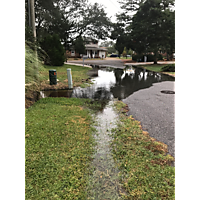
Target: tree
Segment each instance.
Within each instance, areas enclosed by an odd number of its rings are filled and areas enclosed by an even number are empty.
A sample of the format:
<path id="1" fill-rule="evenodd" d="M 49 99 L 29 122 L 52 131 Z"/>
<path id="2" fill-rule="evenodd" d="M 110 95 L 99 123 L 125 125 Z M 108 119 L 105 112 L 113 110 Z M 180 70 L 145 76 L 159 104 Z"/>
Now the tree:
<path id="1" fill-rule="evenodd" d="M 128 55 L 132 55 L 133 53 L 132 49 L 129 48 L 128 53 Z"/>
<path id="2" fill-rule="evenodd" d="M 122 54 L 123 54 L 123 57 L 127 57 L 127 50 L 125 46 Z"/>
<path id="3" fill-rule="evenodd" d="M 154 52 L 154 63 L 157 63 L 158 50 L 160 49 L 164 50 L 173 51 L 174 47 L 175 40 L 174 33 L 174 25 L 175 23 L 173 7 L 174 5 L 174 0 L 161 0 L 131 1 L 133 2 L 130 7 L 128 4 L 129 0 L 125 0 L 127 1 L 122 2 L 122 7 L 126 12 L 120 16 L 119 16 L 118 20 L 124 22 L 126 26 L 124 32 L 130 36 L 129 41 L 131 48 L 139 54 L 147 53 L 150 52 Z M 136 11 L 136 14 L 132 16 L 127 16 L 127 12 L 132 11 Z"/>
<path id="4" fill-rule="evenodd" d="M 36 27 L 37 34 L 38 40 L 40 40 L 47 35 L 52 34 L 57 34 L 60 38 L 64 45 L 66 49 L 75 41 L 77 37 L 82 36 L 90 36 L 97 39 L 104 39 L 109 36 L 109 30 L 111 26 L 110 20 L 105 12 L 104 7 L 97 3 L 93 4 L 88 4 L 86 0 L 47 0 L 49 1 L 41 0 L 35 0 Z M 25 5 L 27 10 L 27 0 Z"/>
<path id="5" fill-rule="evenodd" d="M 77 53 L 78 52 L 80 54 L 85 54 L 85 47 L 84 42 L 82 38 L 83 37 L 78 37 L 75 42 L 74 47 Z"/>
<path id="6" fill-rule="evenodd" d="M 48 60 L 46 57 L 45 62 L 45 64 L 50 64 L 54 66 L 62 66 L 64 63 L 65 58 L 64 54 L 64 50 L 63 46 L 60 41 L 60 39 L 58 35 L 54 34 L 55 35 L 49 35 L 44 38 L 41 43 L 41 46 L 44 51 L 48 54 L 49 58 Z"/>
<path id="7" fill-rule="evenodd" d="M 116 40 L 115 48 L 118 52 L 119 54 L 119 58 L 123 52 L 124 48 L 125 47 L 130 48 L 131 43 L 129 42 L 131 42 L 130 38 L 131 40 L 129 33 L 128 35 L 125 29 L 125 23 L 118 22 L 113 25 L 113 30 L 111 34 L 111 39 Z"/>

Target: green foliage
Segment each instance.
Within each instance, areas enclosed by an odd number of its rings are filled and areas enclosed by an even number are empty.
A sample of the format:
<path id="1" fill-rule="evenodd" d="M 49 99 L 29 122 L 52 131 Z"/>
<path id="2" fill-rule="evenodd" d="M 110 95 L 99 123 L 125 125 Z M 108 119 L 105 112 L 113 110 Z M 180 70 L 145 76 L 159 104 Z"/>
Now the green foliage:
<path id="1" fill-rule="evenodd" d="M 140 54 L 145 54 L 149 52 L 154 52 L 154 62 L 156 63 L 157 61 L 159 48 L 166 51 L 170 54 L 174 51 L 175 45 L 175 10 L 173 12 L 174 0 L 149 0 L 145 1 L 141 0 L 142 1 L 134 0 L 135 1 L 129 0 L 123 0 L 125 1 L 120 1 L 121 7 L 124 11 L 122 14 L 118 15 L 118 24 L 124 24 L 123 27 L 126 27 L 123 32 L 125 33 L 119 33 L 118 37 L 123 37 L 123 35 L 128 35 L 126 44 L 137 53 Z M 136 12 L 133 16 L 134 10 Z"/>
<path id="2" fill-rule="evenodd" d="M 136 55 L 132 55 L 132 60 L 139 62 L 144 62 L 144 56 L 148 57 L 147 58 L 147 62 L 153 62 L 155 58 L 155 56 L 151 54 L 142 55 L 138 54 L 134 54 Z M 160 54 L 157 55 L 158 60 L 163 60 L 163 56 Z"/>
<path id="3" fill-rule="evenodd" d="M 86 35 L 97 39 L 105 39 L 109 35 L 109 31 L 111 24 L 110 20 L 107 15 L 103 6 L 97 3 L 91 4 L 86 0 L 49 0 L 48 2 L 40 0 L 36 0 L 35 3 L 36 20 L 37 24 L 36 29 L 37 27 L 37 37 L 40 41 L 45 35 L 50 34 L 57 34 L 63 43 L 64 42 L 65 49 L 69 48 L 75 37 L 74 33 L 80 36 Z"/>
<path id="4" fill-rule="evenodd" d="M 38 71 L 41 67 L 41 63 L 35 50 L 33 50 L 34 48 L 30 42 L 26 42 L 25 45 L 25 83 L 28 84 L 33 83 L 38 84 L 39 79 L 39 75 Z"/>
<path id="5" fill-rule="evenodd" d="M 125 46 L 122 54 L 124 58 L 125 56 L 126 58 L 127 52 L 127 50 Z"/>
<path id="6" fill-rule="evenodd" d="M 129 48 L 127 55 L 128 53 L 128 55 L 132 55 L 133 53 L 132 49 Z"/>
<path id="7" fill-rule="evenodd" d="M 56 35 L 49 35 L 45 37 L 41 43 L 41 46 L 44 51 L 48 54 L 50 61 L 46 58 L 45 60 L 45 64 L 50 64 L 56 66 L 62 66 L 64 64 L 65 58 L 64 53 L 64 49 L 62 45 L 58 36 Z"/>
<path id="8" fill-rule="evenodd" d="M 33 36 L 33 32 L 31 28 L 27 25 L 25 27 L 25 37 L 26 41 L 28 41 L 34 43 L 35 41 L 34 37 Z"/>
<path id="9" fill-rule="evenodd" d="M 164 72 L 175 72 L 175 64 L 169 64 L 171 65 L 166 65 L 161 68 L 161 71 Z"/>
<path id="10" fill-rule="evenodd" d="M 25 173 L 26 171 L 26 199 L 70 199 L 68 200 L 77 199 L 86 199 L 86 188 L 90 171 L 89 170 L 89 166 L 93 152 L 94 140 L 92 136 L 93 129 L 90 125 L 93 121 L 88 109 L 84 109 L 83 107 L 90 106 L 90 100 L 71 98 L 70 99 L 64 98 L 45 98 L 38 101 L 33 106 L 26 110 L 26 160 Z"/>
<path id="11" fill-rule="evenodd" d="M 74 48 L 75 46 L 75 51 L 79 53 L 80 54 L 85 54 L 85 47 L 84 42 L 82 38 L 83 37 L 78 37 L 75 42 Z"/>

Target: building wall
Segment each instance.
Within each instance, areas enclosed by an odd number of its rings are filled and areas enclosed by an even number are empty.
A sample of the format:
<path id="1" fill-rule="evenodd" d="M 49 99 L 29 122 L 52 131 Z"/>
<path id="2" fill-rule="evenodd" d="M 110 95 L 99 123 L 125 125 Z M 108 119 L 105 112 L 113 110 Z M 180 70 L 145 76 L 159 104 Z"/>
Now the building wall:
<path id="1" fill-rule="evenodd" d="M 99 51 L 99 56 L 101 59 L 103 54 L 103 58 L 106 58 L 106 52 L 104 51 Z"/>

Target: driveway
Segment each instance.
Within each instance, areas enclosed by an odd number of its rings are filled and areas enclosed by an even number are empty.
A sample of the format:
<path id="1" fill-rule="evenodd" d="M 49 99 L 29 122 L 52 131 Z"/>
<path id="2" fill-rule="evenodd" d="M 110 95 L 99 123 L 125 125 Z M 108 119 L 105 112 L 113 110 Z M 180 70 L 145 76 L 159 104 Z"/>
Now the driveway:
<path id="1" fill-rule="evenodd" d="M 129 110 L 128 114 L 133 116 L 136 120 L 140 121 L 143 129 L 149 132 L 150 136 L 168 145 L 168 150 L 171 155 L 175 157 L 175 129 L 174 124 L 175 126 L 174 117 L 174 99 L 175 101 L 174 94 L 165 94 L 160 92 L 163 90 L 167 90 L 174 91 L 174 86 L 175 82 L 171 81 L 164 81 L 166 82 L 154 83 L 152 87 L 145 89 L 140 90 L 134 93 L 122 101 L 127 104 L 130 110 Z"/>

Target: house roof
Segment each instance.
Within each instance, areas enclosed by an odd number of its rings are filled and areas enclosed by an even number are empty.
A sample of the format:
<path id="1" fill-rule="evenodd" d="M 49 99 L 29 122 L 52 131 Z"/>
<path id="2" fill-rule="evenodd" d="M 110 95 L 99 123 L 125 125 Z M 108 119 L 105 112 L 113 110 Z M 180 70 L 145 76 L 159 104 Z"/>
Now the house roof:
<path id="1" fill-rule="evenodd" d="M 104 47 L 100 47 L 90 46 L 86 46 L 85 49 L 88 50 L 95 50 L 93 51 L 97 50 L 106 51 L 108 50 Z"/>

